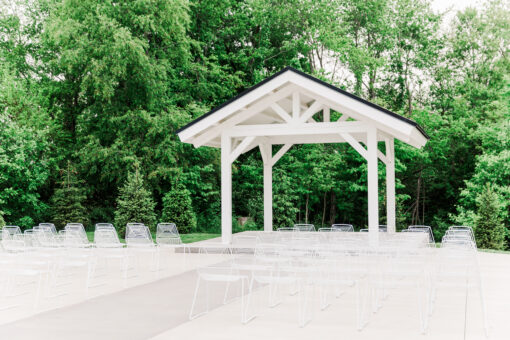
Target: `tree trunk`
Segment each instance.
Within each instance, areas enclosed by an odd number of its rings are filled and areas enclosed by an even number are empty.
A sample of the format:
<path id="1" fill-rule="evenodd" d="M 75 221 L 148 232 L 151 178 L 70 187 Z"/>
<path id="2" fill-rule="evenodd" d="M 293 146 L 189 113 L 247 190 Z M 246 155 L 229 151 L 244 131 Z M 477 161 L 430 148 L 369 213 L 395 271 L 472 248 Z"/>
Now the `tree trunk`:
<path id="1" fill-rule="evenodd" d="M 305 223 L 308 223 L 308 204 L 309 200 L 309 196 L 308 192 L 306 196 L 305 211 Z"/>
<path id="2" fill-rule="evenodd" d="M 336 213 L 336 195 L 334 191 L 331 191 L 330 196 L 330 224 L 334 224 L 335 223 Z"/>
<path id="3" fill-rule="evenodd" d="M 323 204 L 322 221 L 322 227 L 324 227 L 325 216 L 326 210 L 326 196 L 327 192 L 324 192 L 323 199 Z"/>

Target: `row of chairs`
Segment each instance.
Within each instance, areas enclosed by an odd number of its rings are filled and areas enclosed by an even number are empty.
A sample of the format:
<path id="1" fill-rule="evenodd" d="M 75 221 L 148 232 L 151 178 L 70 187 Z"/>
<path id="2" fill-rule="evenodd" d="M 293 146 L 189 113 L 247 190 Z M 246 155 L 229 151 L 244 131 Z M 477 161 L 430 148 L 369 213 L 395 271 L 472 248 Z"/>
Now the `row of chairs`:
<path id="1" fill-rule="evenodd" d="M 175 224 L 163 223 L 158 224 L 155 243 L 148 227 L 142 224 L 129 224 L 126 228 L 126 244 L 120 242 L 117 232 L 112 224 L 100 223 L 95 226 L 93 243 L 88 241 L 85 230 L 81 224 L 69 224 L 61 231 L 57 231 L 53 224 L 44 223 L 22 233 L 19 227 L 7 226 L 1 229 L 2 240 L 0 244 L 0 311 L 7 308 L 26 307 L 32 303 L 33 311 L 38 310 L 41 301 L 58 305 L 61 297 L 71 294 L 73 297 L 82 294 L 88 295 L 90 288 L 100 285 L 120 284 L 126 287 L 132 279 L 148 271 L 157 275 L 166 263 L 160 263 L 161 254 L 180 247 L 187 248 L 182 242 Z M 29 295 L 30 299 L 20 299 L 19 296 Z M 171 257 L 165 257 L 169 262 Z"/>
<path id="2" fill-rule="evenodd" d="M 6 226 L 2 228 L 2 246 L 8 251 L 21 251 L 27 247 L 86 247 L 115 248 L 124 247 L 124 243 L 121 243 L 116 228 L 110 223 L 100 223 L 96 224 L 94 234 L 94 242 L 89 242 L 84 226 L 79 223 L 70 223 L 66 225 L 64 229 L 58 232 L 53 224 L 49 223 L 42 223 L 30 229 L 26 230 L 22 233 L 18 226 Z M 156 244 L 148 227 L 141 223 L 128 223 L 126 227 L 126 246 L 131 247 L 176 246 L 182 246 L 183 244 L 176 225 L 172 223 L 158 223 L 156 230 Z"/>
<path id="3" fill-rule="evenodd" d="M 284 300 L 283 288 L 287 288 L 290 294 L 298 294 L 298 325 L 303 326 L 313 319 L 314 292 L 319 292 L 318 304 L 323 311 L 344 291 L 353 289 L 356 297 L 356 308 L 357 329 L 362 330 L 368 322 L 370 313 L 378 312 L 389 294 L 407 288 L 416 294 L 419 328 L 424 334 L 427 330 L 436 300 L 436 292 L 441 288 L 453 288 L 456 292 L 460 288 L 479 287 L 486 333 L 487 329 L 480 276 L 476 258 L 476 249 L 472 245 L 472 232 L 457 232 L 461 228 L 453 228 L 443 240 L 441 249 L 430 248 L 430 229 L 408 228 L 413 231 L 383 235 L 377 248 L 369 246 L 368 234 L 354 233 L 285 232 L 289 229 L 271 233 L 253 232 L 247 236 L 234 235 L 226 260 L 214 265 L 197 268 L 198 277 L 190 314 L 190 320 L 209 311 L 210 284 L 225 283 L 224 304 L 231 300 L 232 287 L 236 284 L 241 290 L 238 296 L 241 301 L 241 322 L 246 323 L 259 314 L 261 301 L 257 289 L 267 286 L 268 306 L 273 308 Z M 205 309 L 201 304 L 200 292 L 206 292 Z M 203 244 L 203 248 L 215 248 L 214 244 Z M 204 253 L 211 253 L 211 249 L 199 249 Z"/>

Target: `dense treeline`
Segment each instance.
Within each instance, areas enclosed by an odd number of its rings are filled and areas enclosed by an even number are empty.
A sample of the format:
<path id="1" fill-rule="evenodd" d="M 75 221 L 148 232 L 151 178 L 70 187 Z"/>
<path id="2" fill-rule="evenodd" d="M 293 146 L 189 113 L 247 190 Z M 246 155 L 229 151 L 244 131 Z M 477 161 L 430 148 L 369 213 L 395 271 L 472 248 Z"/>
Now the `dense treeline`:
<path id="1" fill-rule="evenodd" d="M 293 66 L 421 123 L 432 139 L 422 151 L 397 142 L 397 211 L 399 228 L 412 224 L 430 224 L 438 237 L 449 224 L 487 225 L 500 233 L 506 230 L 494 224 L 509 226 L 510 176 L 510 66 L 508 52 L 510 44 L 510 10 L 507 2 L 488 1 L 481 12 L 470 7 L 446 21 L 444 14 L 433 12 L 425 0 L 245 0 L 138 0 L 134 1 L 86 0 L 9 0 L 0 5 L 0 212 L 6 222 L 27 228 L 43 220 L 66 221 L 67 216 L 80 216 L 87 225 L 100 221 L 124 221 L 134 199 L 145 204 L 143 213 L 149 224 L 180 211 L 185 230 L 218 231 L 220 226 L 219 151 L 211 148 L 198 148 L 179 142 L 175 134 L 177 128 L 284 67 Z M 316 223 L 349 222 L 358 227 L 366 225 L 366 163 L 346 145 L 305 145 L 292 148 L 274 169 L 274 214 L 276 227 L 300 221 Z M 262 227 L 262 169 L 260 155 L 252 150 L 233 164 L 234 215 L 251 217 L 247 227 Z M 381 216 L 384 223 L 384 196 L 381 190 Z M 72 215 L 62 206 L 76 206 Z M 494 216 L 493 223 L 480 216 Z"/>

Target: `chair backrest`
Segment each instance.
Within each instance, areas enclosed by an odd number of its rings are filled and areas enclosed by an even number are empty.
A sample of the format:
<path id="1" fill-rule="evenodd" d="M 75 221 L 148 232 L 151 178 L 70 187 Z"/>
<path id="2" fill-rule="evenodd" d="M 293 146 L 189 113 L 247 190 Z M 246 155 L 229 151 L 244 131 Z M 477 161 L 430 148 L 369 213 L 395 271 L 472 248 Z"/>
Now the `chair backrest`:
<path id="1" fill-rule="evenodd" d="M 140 223 L 128 223 L 126 227 L 126 232 L 125 239 L 128 246 L 132 245 L 136 246 L 137 245 L 150 245 L 150 246 L 154 245 L 150 231 L 148 227 Z"/>
<path id="2" fill-rule="evenodd" d="M 312 224 L 294 224 L 294 228 L 296 228 L 300 231 L 306 231 L 310 232 L 311 231 L 315 231 L 315 226 Z"/>
<path id="3" fill-rule="evenodd" d="M 412 225 L 408 227 L 408 231 L 415 232 L 423 232 L 428 233 L 429 237 L 429 242 L 430 244 L 435 243 L 435 241 L 432 230 L 430 226 L 420 225 Z"/>
<path id="4" fill-rule="evenodd" d="M 96 228 L 94 235 L 94 242 L 97 248 L 112 248 L 114 247 L 117 248 L 122 246 L 117 233 L 114 228 Z"/>
<path id="5" fill-rule="evenodd" d="M 52 233 L 55 234 L 57 233 L 55 225 L 52 223 L 39 223 L 39 225 L 33 228 L 35 229 L 39 229 L 39 228 Z"/>
<path id="6" fill-rule="evenodd" d="M 65 233 L 65 242 L 70 245 L 75 244 L 87 244 L 89 243 L 87 235 L 84 228 L 83 224 L 79 223 L 68 223 L 65 227 L 64 229 Z"/>
<path id="7" fill-rule="evenodd" d="M 156 236 L 156 243 L 163 245 L 177 245 L 182 243 L 177 227 L 174 223 L 160 223 L 157 225 Z"/>
<path id="8" fill-rule="evenodd" d="M 320 228 L 319 227 L 318 232 L 334 232 L 341 231 L 341 230 L 330 227 L 326 227 L 324 228 Z"/>
<path id="9" fill-rule="evenodd" d="M 387 225 L 379 225 L 379 231 L 382 232 L 387 232 Z"/>
<path id="10" fill-rule="evenodd" d="M 2 240 L 6 240 L 13 239 L 15 235 L 17 235 L 22 234 L 21 230 L 19 226 L 15 226 L 9 225 L 11 226 L 4 226 L 2 229 Z"/>
<path id="11" fill-rule="evenodd" d="M 368 228 L 362 228 L 364 229 L 360 229 L 359 232 L 368 232 L 369 231 Z"/>
<path id="12" fill-rule="evenodd" d="M 347 232 L 353 232 L 354 230 L 353 225 L 349 224 L 332 224 L 331 228 L 334 229 L 336 229 L 336 231 Z"/>
<path id="13" fill-rule="evenodd" d="M 284 227 L 282 228 L 278 228 L 277 231 L 280 232 L 299 232 L 300 230 L 298 228 L 294 227 Z"/>
<path id="14" fill-rule="evenodd" d="M 95 226 L 95 230 L 105 229 L 108 230 L 115 230 L 115 227 L 110 223 L 96 223 Z"/>

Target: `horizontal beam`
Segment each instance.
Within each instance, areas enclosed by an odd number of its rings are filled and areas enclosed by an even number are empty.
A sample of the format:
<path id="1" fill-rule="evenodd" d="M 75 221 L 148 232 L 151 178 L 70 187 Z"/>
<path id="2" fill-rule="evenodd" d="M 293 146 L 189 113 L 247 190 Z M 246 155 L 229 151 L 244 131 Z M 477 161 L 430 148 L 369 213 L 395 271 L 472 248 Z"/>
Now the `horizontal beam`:
<path id="1" fill-rule="evenodd" d="M 353 133 L 366 132 L 368 127 L 365 123 L 359 122 L 318 122 L 314 123 L 290 124 L 270 124 L 248 125 L 238 125 L 223 132 L 232 137 L 253 136 L 275 136 L 298 135 L 317 135 L 337 133 Z"/>

